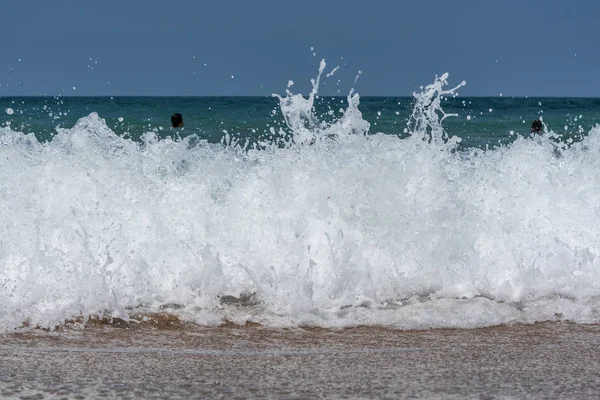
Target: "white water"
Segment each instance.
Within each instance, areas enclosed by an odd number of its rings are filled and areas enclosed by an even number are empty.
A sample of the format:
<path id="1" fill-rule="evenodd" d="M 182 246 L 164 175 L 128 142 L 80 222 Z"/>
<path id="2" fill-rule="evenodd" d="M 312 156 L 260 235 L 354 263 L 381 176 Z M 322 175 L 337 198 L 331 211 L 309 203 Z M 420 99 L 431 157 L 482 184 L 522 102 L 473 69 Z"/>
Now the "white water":
<path id="1" fill-rule="evenodd" d="M 518 322 L 566 320 L 582 323 L 600 322 L 600 140 L 600 128 L 594 128 L 584 141 L 558 153 L 549 139 L 519 139 L 510 146 L 488 151 L 455 152 L 455 140 L 446 137 L 439 123 L 438 97 L 447 77 L 443 76 L 424 91 L 433 102 L 411 118 L 412 137 L 402 140 L 390 135 L 363 136 L 369 126 L 360 116 L 358 95 L 350 94 L 345 115 L 332 125 L 321 122 L 310 112 L 319 82 L 307 100 L 290 92 L 279 100 L 295 140 L 288 147 L 245 152 L 238 148 L 160 140 L 148 133 L 143 146 L 115 135 L 95 113 L 81 119 L 72 129 L 61 130 L 51 143 L 41 144 L 32 136 L 0 128 L 0 332 L 16 329 L 24 323 L 51 328 L 72 317 L 108 314 L 126 319 L 131 312 L 165 310 L 203 325 L 219 324 L 225 319 L 239 323 L 253 321 L 272 326 L 314 325 L 332 327 L 362 324 L 413 328 L 436 327 L 471 327 Z M 228 296 L 237 296 L 253 292 L 252 305 L 234 304 Z"/>

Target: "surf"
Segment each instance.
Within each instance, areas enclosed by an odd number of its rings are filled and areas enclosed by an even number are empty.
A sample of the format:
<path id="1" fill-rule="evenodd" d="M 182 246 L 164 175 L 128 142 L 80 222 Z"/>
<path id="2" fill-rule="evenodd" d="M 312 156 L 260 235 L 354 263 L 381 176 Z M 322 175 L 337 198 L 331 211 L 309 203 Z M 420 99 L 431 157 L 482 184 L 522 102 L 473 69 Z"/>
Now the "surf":
<path id="1" fill-rule="evenodd" d="M 165 312 L 184 321 L 205 326 L 254 323 L 272 327 L 377 325 L 405 329 L 484 326 L 556 320 L 596 324 L 600 319 L 600 208 L 600 185 L 595 173 L 600 167 L 600 127 L 594 127 L 582 141 L 558 147 L 551 133 L 538 138 L 518 137 L 513 143 L 492 149 L 460 148 L 460 139 L 444 131 L 443 97 L 454 96 L 464 83 L 447 90 L 449 75 L 443 74 L 415 95 L 414 110 L 403 132 L 376 132 L 360 111 L 360 96 L 351 89 L 339 114 L 323 116 L 314 111 L 320 80 L 327 65 L 322 61 L 308 97 L 293 92 L 290 84 L 285 94 L 276 96 L 284 123 L 271 133 L 274 139 L 254 143 L 225 136 L 221 143 L 209 143 L 194 136 L 181 139 L 161 138 L 151 130 L 135 141 L 116 134 L 96 112 L 81 118 L 72 128 L 58 129 L 51 141 L 40 143 L 34 135 L 0 127 L 0 206 L 4 211 L 0 217 L 0 331 L 37 327 L 52 329 L 74 319 L 105 318 L 129 320 L 141 315 Z"/>

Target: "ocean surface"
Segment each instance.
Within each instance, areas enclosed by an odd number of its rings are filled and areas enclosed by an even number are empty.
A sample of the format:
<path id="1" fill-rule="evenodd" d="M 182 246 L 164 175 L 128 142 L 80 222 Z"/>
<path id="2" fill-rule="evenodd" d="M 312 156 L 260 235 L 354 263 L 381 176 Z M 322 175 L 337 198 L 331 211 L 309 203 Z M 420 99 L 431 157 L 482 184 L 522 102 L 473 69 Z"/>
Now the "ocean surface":
<path id="1" fill-rule="evenodd" d="M 182 138 L 193 135 L 210 143 L 220 143 L 226 135 L 243 140 L 259 141 L 280 137 L 280 129 L 288 130 L 277 99 L 270 97 L 0 97 L 0 127 L 8 126 L 15 131 L 28 134 L 33 133 L 40 142 L 50 141 L 57 133 L 57 128 L 70 129 L 83 117 L 95 112 L 116 135 L 140 142 L 142 136 L 152 131 L 159 139 Z M 461 148 L 477 147 L 482 148 L 510 144 L 520 136 L 528 136 L 533 118 L 542 117 L 549 130 L 559 135 L 562 141 L 577 140 L 586 135 L 600 120 L 600 98 L 521 98 L 499 97 L 446 97 L 442 104 L 444 111 L 457 114 L 457 117 L 445 119 L 443 126 L 448 134 L 462 138 Z M 361 97 L 359 107 L 363 119 L 369 122 L 368 134 L 380 133 L 406 138 L 405 128 L 415 103 L 413 97 Z M 315 114 L 320 122 L 330 122 L 340 118 L 348 107 L 346 97 L 323 97 L 315 99 Z M 183 114 L 185 124 L 184 129 L 170 130 L 170 116 L 177 112 Z"/>
<path id="2" fill-rule="evenodd" d="M 12 332 L 34 327 L 53 329 L 68 322 L 98 318 L 142 321 L 161 312 L 199 326 L 251 323 L 269 327 L 323 327 L 380 326 L 403 329 L 466 328 L 565 320 L 576 324 L 600 323 L 600 126 L 600 98 L 470 98 L 460 96 L 460 88 L 448 89 L 444 75 L 409 98 L 362 98 L 351 90 L 347 97 L 319 97 L 317 78 L 310 93 L 294 93 L 292 83 L 275 97 L 171 97 L 0 97 L 0 332 Z M 532 137 L 529 132 L 531 121 L 542 116 L 545 133 Z M 171 113 L 183 113 L 184 129 L 169 129 Z"/>

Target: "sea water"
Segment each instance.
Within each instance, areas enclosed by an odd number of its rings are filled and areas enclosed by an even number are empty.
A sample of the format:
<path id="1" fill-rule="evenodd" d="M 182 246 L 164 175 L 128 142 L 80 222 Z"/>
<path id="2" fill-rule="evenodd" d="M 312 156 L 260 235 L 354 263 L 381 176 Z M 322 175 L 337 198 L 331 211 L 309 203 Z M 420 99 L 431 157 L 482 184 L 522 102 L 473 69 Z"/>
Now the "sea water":
<path id="1" fill-rule="evenodd" d="M 346 97 L 319 97 L 319 83 L 327 77 L 323 61 L 309 94 L 296 93 L 291 81 L 284 93 L 262 98 L 0 98 L 0 332 L 29 327 L 54 328 L 69 320 L 96 317 L 130 319 L 161 312 L 204 326 L 251 322 L 274 327 L 375 325 L 406 329 L 482 326 L 543 321 L 600 322 L 600 136 L 598 99 L 461 98 L 458 87 L 447 90 L 448 75 L 443 75 L 410 98 L 362 98 L 351 89 Z M 169 115 L 181 111 L 186 124 L 183 130 L 169 129 Z M 530 120 L 542 116 L 546 132 L 530 137 Z"/>

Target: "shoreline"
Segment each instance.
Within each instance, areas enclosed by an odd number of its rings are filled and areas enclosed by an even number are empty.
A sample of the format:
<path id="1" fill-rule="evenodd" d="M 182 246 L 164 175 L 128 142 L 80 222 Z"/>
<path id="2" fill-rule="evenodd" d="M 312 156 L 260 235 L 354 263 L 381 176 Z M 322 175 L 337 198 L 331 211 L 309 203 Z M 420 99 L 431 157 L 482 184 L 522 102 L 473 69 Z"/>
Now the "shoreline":
<path id="1" fill-rule="evenodd" d="M 0 396 L 83 397 L 104 396 L 158 398 L 206 397 L 211 398 L 254 397 L 298 398 L 405 398 L 497 398 L 549 397 L 588 398 L 600 396 L 600 324 L 539 323 L 531 325 L 500 326 L 474 329 L 441 329 L 406 331 L 375 327 L 360 327 L 331 330 L 319 328 L 276 329 L 257 326 L 242 327 L 230 326 L 207 328 L 188 326 L 158 329 L 147 326 L 131 328 L 102 325 L 80 330 L 73 329 L 51 332 L 34 331 L 0 335 Z"/>

